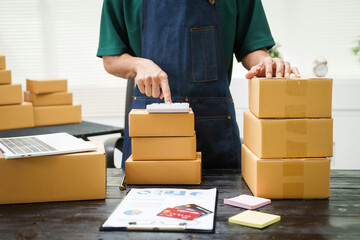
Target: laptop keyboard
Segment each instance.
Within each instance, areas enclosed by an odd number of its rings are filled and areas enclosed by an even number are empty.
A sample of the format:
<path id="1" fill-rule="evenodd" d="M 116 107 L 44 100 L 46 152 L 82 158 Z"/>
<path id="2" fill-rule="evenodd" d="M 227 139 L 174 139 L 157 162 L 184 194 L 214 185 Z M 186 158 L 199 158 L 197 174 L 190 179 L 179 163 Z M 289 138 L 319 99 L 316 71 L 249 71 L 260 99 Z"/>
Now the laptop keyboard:
<path id="1" fill-rule="evenodd" d="M 42 141 L 37 138 L 33 137 L 22 137 L 20 138 L 8 138 L 0 139 L 0 142 L 14 154 L 23 154 L 30 153 L 43 152 L 47 152 L 56 151 L 56 149 L 54 148 Z"/>

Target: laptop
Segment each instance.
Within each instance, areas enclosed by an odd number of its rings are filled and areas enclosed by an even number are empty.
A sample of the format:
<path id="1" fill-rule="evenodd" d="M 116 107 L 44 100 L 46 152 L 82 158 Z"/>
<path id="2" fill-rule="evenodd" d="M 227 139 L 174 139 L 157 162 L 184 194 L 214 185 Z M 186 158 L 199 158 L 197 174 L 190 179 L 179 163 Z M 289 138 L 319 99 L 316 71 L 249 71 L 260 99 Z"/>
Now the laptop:
<path id="1" fill-rule="evenodd" d="M 48 134 L 28 136 L 16 137 L 4 138 L 0 138 L 0 154 L 6 159 L 22 158 L 27 157 L 41 156 L 62 154 L 89 151 L 97 149 L 97 146 L 91 144 L 81 139 L 75 137 L 67 133 L 51 133 L 53 134 Z"/>

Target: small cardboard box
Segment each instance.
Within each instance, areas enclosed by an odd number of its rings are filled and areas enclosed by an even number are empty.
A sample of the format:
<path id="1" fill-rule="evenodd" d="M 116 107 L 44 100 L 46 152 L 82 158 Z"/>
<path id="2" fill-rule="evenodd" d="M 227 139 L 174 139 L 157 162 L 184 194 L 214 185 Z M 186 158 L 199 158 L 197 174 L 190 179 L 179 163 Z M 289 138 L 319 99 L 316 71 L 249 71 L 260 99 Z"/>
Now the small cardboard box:
<path id="1" fill-rule="evenodd" d="M 22 88 L 21 84 L 7 84 L 3 85 L 0 85 L 0 105 L 19 104 L 23 103 L 22 102 Z"/>
<path id="2" fill-rule="evenodd" d="M 180 159 L 178 160 L 191 159 L 196 159 L 196 139 L 195 135 L 192 137 L 140 137 L 132 138 L 132 158 L 134 161 L 139 160 L 173 160 Z"/>
<path id="3" fill-rule="evenodd" d="M 254 78 L 249 80 L 249 102 L 250 110 L 259 118 L 331 118 L 332 102 L 332 79 L 326 78 L 274 78 L 270 79 L 264 78 Z"/>
<path id="4" fill-rule="evenodd" d="M 31 103 L 21 103 L 23 104 L 12 105 L 8 105 L 0 106 L 0 130 L 3 130 L 21 128 L 34 127 L 34 122 L 33 107 Z"/>
<path id="5" fill-rule="evenodd" d="M 80 123 L 81 121 L 81 105 L 62 105 L 60 106 L 52 106 L 34 107 L 34 120 L 35 126 L 42 126 L 55 125 L 75 123 Z"/>
<path id="6" fill-rule="evenodd" d="M 9 70 L 0 70 L 0 84 L 11 84 L 11 71 Z"/>
<path id="7" fill-rule="evenodd" d="M 5 56 L 1 56 L 0 54 L 0 70 L 2 70 L 6 69 L 6 61 Z"/>
<path id="8" fill-rule="evenodd" d="M 132 109 L 129 115 L 129 137 L 136 137 L 171 136 L 194 136 L 195 132 L 194 127 L 194 114 L 192 110 L 188 113 L 148 113 L 146 109 Z"/>
<path id="9" fill-rule="evenodd" d="M 244 133 L 243 137 L 245 145 L 253 151 L 259 158 L 273 158 L 296 157 L 329 157 L 333 155 L 333 119 L 329 118 L 311 119 L 258 119 L 250 111 L 244 111 Z"/>
<path id="10" fill-rule="evenodd" d="M 81 153 L 36 157 L 6 160 L 0 156 L 0 204 L 29 203 L 42 202 L 65 201 L 100 199 L 106 198 L 106 158 L 103 145 L 99 142 L 91 142 L 99 146 L 98 151 L 93 151 Z"/>
<path id="11" fill-rule="evenodd" d="M 249 187 L 254 196 L 273 199 L 300 199 L 323 198 L 329 198 L 330 182 L 330 159 L 326 158 L 313 158 L 281 159 L 260 159 L 248 148 L 243 143 L 242 148 L 242 176 Z"/>
<path id="12" fill-rule="evenodd" d="M 199 151 L 196 156 L 196 160 L 167 160 L 155 161 L 157 160 L 149 161 L 133 161 L 132 157 L 130 156 L 125 163 L 126 180 L 127 184 L 149 185 L 154 184 L 174 184 L 178 185 L 187 184 L 196 185 L 201 183 L 201 154 Z"/>
<path id="13" fill-rule="evenodd" d="M 61 92 L 66 92 L 67 90 L 67 80 L 65 79 L 42 80 L 35 80 L 27 79 L 26 81 L 27 91 L 29 91 L 36 94 L 46 93 Z"/>
<path id="14" fill-rule="evenodd" d="M 73 96 L 71 92 L 59 92 L 55 93 L 35 94 L 33 93 L 25 90 L 24 95 L 24 101 L 33 103 L 33 106 L 44 106 L 65 105 L 72 105 L 73 101 Z"/>

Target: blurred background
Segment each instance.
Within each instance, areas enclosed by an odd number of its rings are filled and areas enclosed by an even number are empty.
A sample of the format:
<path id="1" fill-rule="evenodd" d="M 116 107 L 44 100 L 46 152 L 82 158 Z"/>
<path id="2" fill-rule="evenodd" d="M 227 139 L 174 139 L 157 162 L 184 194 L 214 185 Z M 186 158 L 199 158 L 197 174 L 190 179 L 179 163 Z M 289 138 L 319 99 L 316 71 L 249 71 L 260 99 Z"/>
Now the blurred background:
<path id="1" fill-rule="evenodd" d="M 103 70 L 102 60 L 96 57 L 102 4 L 103 0 L 0 0 L 0 55 L 6 55 L 7 69 L 11 69 L 13 82 L 22 84 L 25 90 L 25 78 L 68 78 L 70 91 L 74 92 L 74 102 L 82 104 L 82 113 L 83 119 L 116 126 L 123 126 L 124 122 L 126 80 L 111 76 Z M 334 155 L 332 162 L 332 169 L 360 169 L 360 90 L 360 54 L 358 50 L 360 46 L 360 0 L 262 0 L 265 10 L 277 47 L 274 53 L 296 65 L 304 76 L 314 76 L 315 61 L 327 67 L 326 77 L 333 77 Z M 231 89 L 236 106 L 237 118 L 242 136 L 242 112 L 248 109 L 247 81 L 244 77 L 246 70 L 235 60 Z M 118 166 L 121 153 L 116 156 Z"/>

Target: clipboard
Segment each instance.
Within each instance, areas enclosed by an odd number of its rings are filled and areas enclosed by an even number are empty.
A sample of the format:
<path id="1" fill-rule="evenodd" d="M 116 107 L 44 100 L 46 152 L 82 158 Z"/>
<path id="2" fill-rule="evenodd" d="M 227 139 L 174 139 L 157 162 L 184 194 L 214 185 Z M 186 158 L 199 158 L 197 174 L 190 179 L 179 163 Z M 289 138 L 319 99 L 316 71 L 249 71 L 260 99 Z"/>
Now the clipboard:
<path id="1" fill-rule="evenodd" d="M 128 195 L 122 201 L 117 208 L 104 223 L 100 226 L 99 231 L 134 231 L 157 232 L 173 232 L 196 233 L 214 233 L 216 226 L 216 218 L 217 204 L 218 192 L 216 188 L 212 189 L 174 189 L 164 188 L 166 189 L 159 188 L 158 191 L 186 191 L 193 192 L 198 191 L 200 192 L 208 190 L 215 190 L 214 195 L 214 199 L 209 201 L 213 201 L 214 206 L 213 211 L 210 216 L 204 216 L 212 220 L 211 227 L 209 224 L 207 229 L 198 229 L 191 223 L 194 221 L 199 222 L 200 217 L 191 221 L 185 221 L 185 220 L 177 222 L 168 221 L 166 220 L 171 218 L 164 217 L 160 219 L 154 216 L 154 219 L 145 221 L 126 221 L 126 223 L 119 227 L 117 226 L 103 226 L 113 215 L 118 213 L 124 210 L 121 206 L 126 199 L 127 203 L 129 202 Z M 155 189 L 148 189 L 146 188 L 142 191 L 150 191 Z M 188 202 L 194 201 L 194 199 L 189 199 Z M 200 206 L 201 202 L 197 202 Z M 167 206 L 165 202 L 163 206 Z M 186 201 L 184 198 L 184 202 Z"/>

